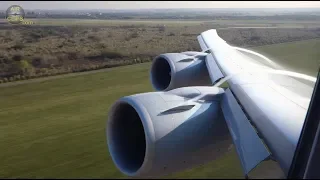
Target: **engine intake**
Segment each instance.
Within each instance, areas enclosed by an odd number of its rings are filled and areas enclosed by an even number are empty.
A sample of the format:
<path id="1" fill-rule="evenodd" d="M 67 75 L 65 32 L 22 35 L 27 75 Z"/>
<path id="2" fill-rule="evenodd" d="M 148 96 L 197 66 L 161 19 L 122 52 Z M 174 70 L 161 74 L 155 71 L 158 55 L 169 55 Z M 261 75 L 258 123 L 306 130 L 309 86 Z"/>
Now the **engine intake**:
<path id="1" fill-rule="evenodd" d="M 119 168 L 129 174 L 136 172 L 143 164 L 146 153 L 146 139 L 143 125 L 138 113 L 136 111 L 128 102 L 124 101 L 120 101 L 115 105 L 114 113 L 112 118 L 113 124 L 109 127 L 113 127 L 111 133 L 109 136 L 114 138 L 110 139 L 109 143 L 113 149 L 114 155 L 116 158 L 114 159 L 119 166 Z"/>

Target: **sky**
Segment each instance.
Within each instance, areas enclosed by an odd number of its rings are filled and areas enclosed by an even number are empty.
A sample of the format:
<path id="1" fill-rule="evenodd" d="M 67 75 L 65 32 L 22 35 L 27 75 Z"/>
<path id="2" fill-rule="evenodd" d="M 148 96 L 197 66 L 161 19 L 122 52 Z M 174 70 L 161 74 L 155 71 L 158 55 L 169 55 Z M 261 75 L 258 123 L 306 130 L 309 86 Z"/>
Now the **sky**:
<path id="1" fill-rule="evenodd" d="M 174 8 L 320 8 L 320 1 L 0 1 L 0 9 L 3 10 L 7 9 L 10 5 L 19 5 L 26 9 L 40 9 L 47 10 L 68 9 L 72 10 L 81 9 L 156 9 L 167 8 L 165 9 Z"/>

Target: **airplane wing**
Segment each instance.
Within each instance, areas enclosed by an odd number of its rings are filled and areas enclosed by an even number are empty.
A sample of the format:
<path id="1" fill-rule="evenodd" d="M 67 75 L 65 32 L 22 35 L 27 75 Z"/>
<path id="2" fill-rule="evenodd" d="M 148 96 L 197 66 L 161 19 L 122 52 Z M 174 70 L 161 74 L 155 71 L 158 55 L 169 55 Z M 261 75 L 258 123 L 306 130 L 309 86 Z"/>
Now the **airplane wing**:
<path id="1" fill-rule="evenodd" d="M 238 103 L 242 106 L 249 119 L 261 135 L 260 136 L 267 145 L 275 159 L 276 159 L 286 174 L 289 170 L 291 163 L 304 121 L 312 93 L 313 87 L 291 77 L 266 73 L 263 73 L 264 70 L 270 70 L 275 69 L 268 65 L 260 61 L 240 52 L 233 48 L 220 38 L 215 30 L 209 30 L 201 34 L 198 38 L 202 50 L 210 50 L 209 58 L 206 59 L 206 63 L 217 65 L 224 77 L 239 73 L 228 81 L 232 94 L 238 99 Z M 217 76 L 209 74 L 213 83 L 217 80 Z M 207 65 L 209 72 L 215 72 L 216 68 L 210 68 L 211 66 Z"/>
<path id="2" fill-rule="evenodd" d="M 306 80 L 315 81 L 313 77 L 285 71 L 281 66 L 258 53 L 231 46 L 218 36 L 217 31 L 213 29 L 201 33 L 198 37 L 202 52 L 189 51 L 178 53 L 166 53 L 155 57 L 151 65 L 150 74 L 150 80 L 153 87 L 157 92 L 141 93 L 120 98 L 110 107 L 106 129 L 106 133 L 109 152 L 114 163 L 121 172 L 129 176 L 156 177 L 185 170 L 217 159 L 230 150 L 231 146 L 235 147 L 245 176 L 262 161 L 271 158 L 278 162 L 285 174 L 288 173 L 308 108 L 313 88 Z M 218 86 L 225 80 L 229 86 L 226 90 Z"/>

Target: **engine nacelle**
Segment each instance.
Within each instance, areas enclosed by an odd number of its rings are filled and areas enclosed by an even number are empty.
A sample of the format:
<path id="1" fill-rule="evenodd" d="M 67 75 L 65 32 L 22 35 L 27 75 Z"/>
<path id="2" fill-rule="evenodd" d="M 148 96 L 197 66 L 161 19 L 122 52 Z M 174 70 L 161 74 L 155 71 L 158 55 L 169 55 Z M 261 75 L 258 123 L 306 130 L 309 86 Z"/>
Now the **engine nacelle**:
<path id="1" fill-rule="evenodd" d="M 115 102 L 112 106 L 109 112 L 106 132 L 108 145 L 110 154 L 117 168 L 123 173 L 128 176 L 149 177 L 158 177 L 180 171 L 214 160 L 227 152 L 233 143 L 226 123 L 220 107 L 220 98 L 225 90 L 214 87 L 201 87 L 188 87 L 180 88 L 165 92 L 157 92 L 143 93 L 124 97 Z M 198 100 L 192 100 L 204 93 L 209 94 Z"/>
<path id="2" fill-rule="evenodd" d="M 211 85 L 211 81 L 206 65 L 205 61 L 206 53 L 189 51 L 190 52 L 174 53 L 170 53 L 162 54 L 154 58 L 151 68 L 150 75 L 151 82 L 154 89 L 158 91 L 166 91 L 177 88 L 191 86 L 207 86 Z"/>

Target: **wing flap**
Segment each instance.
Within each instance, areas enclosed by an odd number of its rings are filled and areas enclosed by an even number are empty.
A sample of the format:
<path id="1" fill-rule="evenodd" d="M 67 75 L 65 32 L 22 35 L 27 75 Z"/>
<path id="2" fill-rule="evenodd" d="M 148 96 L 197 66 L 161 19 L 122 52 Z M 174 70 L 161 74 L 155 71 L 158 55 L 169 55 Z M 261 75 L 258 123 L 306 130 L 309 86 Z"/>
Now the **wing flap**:
<path id="1" fill-rule="evenodd" d="M 202 50 L 203 51 L 207 50 L 207 48 L 208 48 L 203 39 L 201 35 L 200 34 L 197 38 L 199 43 Z"/>
<path id="2" fill-rule="evenodd" d="M 208 54 L 205 59 L 206 66 L 208 70 L 210 78 L 213 84 L 217 82 L 220 79 L 224 77 L 219 67 L 214 59 L 215 58 L 211 55 L 213 54 Z"/>
<path id="3" fill-rule="evenodd" d="M 215 83 L 220 79 L 224 77 L 219 67 L 214 59 L 213 55 L 210 53 L 209 52 L 205 59 L 206 66 L 208 70 L 210 78 L 211 78 L 211 82 L 214 84 Z M 208 49 L 208 48 L 203 39 L 201 35 L 197 37 L 197 38 L 202 50 L 204 51 Z"/>
<path id="4" fill-rule="evenodd" d="M 239 158 L 245 175 L 247 175 L 253 169 L 261 162 L 270 156 L 270 154 L 252 126 L 249 122 L 241 108 L 234 97 L 230 89 L 227 89 L 222 100 L 221 105 L 222 110 L 227 124 L 233 140 Z"/>

